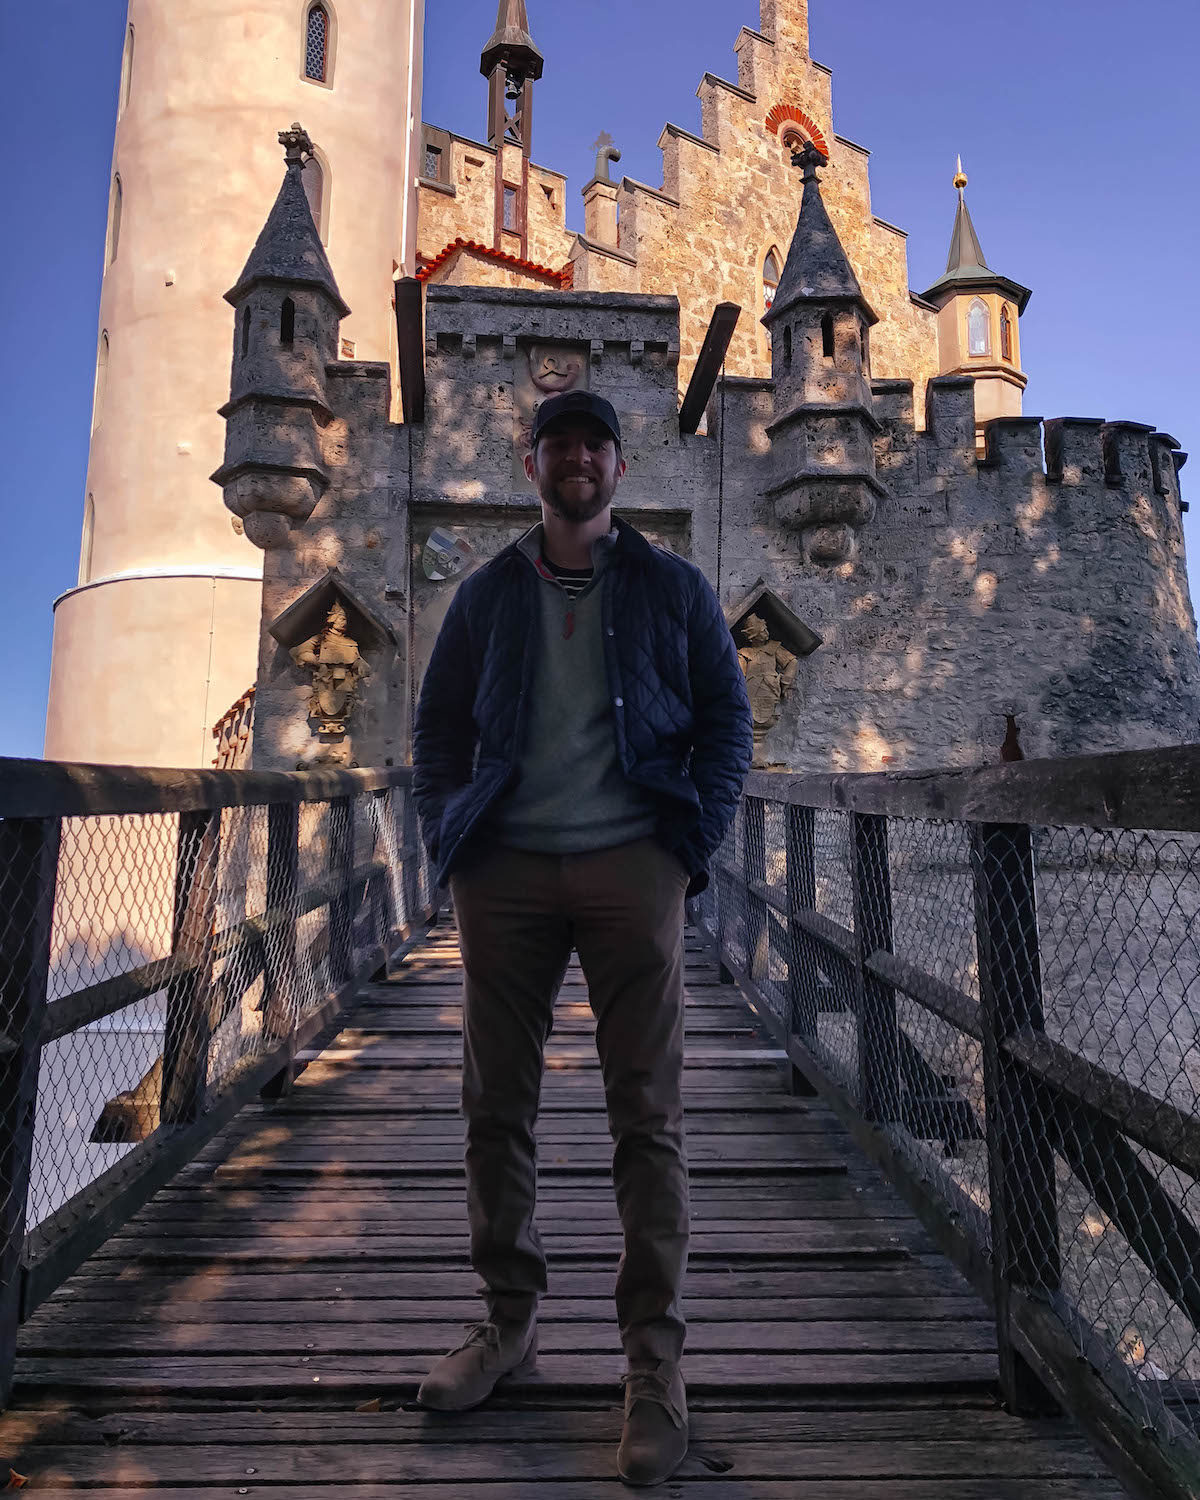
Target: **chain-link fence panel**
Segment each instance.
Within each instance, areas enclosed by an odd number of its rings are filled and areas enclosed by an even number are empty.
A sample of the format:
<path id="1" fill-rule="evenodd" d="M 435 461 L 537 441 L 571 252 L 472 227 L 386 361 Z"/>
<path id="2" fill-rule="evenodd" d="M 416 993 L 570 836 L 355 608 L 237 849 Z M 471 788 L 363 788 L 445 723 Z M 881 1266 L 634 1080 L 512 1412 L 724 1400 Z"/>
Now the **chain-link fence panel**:
<path id="1" fill-rule="evenodd" d="M 404 772 L 348 774 L 345 796 L 305 802 L 300 779 L 289 782 L 287 800 L 184 810 L 0 820 L 0 1268 L 0 1395 L 11 1360 L 7 1330 L 23 1300 L 20 1279 L 59 1251 L 107 1205 L 184 1144 L 197 1150 L 220 1119 L 275 1078 L 287 1078 L 299 1040 L 324 1024 L 342 1001 L 430 918 L 431 881 Z M 198 791 L 218 798 L 230 782 L 196 773 Z"/>
<path id="2" fill-rule="evenodd" d="M 715 862 L 713 883 L 697 904 L 697 920 L 780 1034 L 800 1042 L 816 1068 L 889 1141 L 889 1148 L 941 1203 L 943 1217 L 992 1265 L 1005 1308 L 1010 1288 L 1054 1311 L 1064 1332 L 1133 1416 L 1166 1444 L 1189 1446 L 1200 1429 L 1200 1111 L 1200 838 L 1195 835 L 866 814 L 748 795 Z"/>

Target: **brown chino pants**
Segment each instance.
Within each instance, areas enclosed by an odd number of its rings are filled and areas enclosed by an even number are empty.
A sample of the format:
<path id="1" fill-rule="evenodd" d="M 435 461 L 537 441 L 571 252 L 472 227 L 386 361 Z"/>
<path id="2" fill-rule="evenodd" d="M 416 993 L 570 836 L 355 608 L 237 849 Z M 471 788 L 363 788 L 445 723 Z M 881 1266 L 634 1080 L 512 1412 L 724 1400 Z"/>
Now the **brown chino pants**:
<path id="1" fill-rule="evenodd" d="M 680 1301 L 688 1247 L 689 1211 L 681 1084 L 683 1056 L 683 905 L 688 878 L 681 863 L 651 838 L 598 852 L 561 856 L 496 848 L 451 880 L 465 970 L 463 1104 L 467 1124 L 466 1171 L 472 1262 L 484 1282 L 490 1317 L 524 1321 L 547 1288 L 546 1261 L 535 1223 L 537 1181 L 534 1130 L 554 1002 L 572 951 L 577 951 L 588 984 L 614 1150 L 612 1174 L 625 1243 L 616 1286 L 616 1308 L 625 1352 L 630 1361 L 679 1360 L 686 1332 Z"/>

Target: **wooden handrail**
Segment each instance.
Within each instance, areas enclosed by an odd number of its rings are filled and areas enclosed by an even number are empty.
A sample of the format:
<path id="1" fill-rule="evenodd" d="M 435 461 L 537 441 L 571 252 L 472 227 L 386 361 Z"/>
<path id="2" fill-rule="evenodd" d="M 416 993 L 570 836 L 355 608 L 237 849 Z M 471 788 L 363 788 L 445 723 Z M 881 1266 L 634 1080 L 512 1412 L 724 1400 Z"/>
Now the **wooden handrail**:
<path id="1" fill-rule="evenodd" d="M 325 802 L 411 784 L 412 770 L 407 767 L 378 770 L 279 772 L 156 769 L 84 765 L 60 762 L 0 758 L 0 819 L 19 817 L 57 818 L 114 815 L 186 813 L 291 802 L 296 803 Z"/>
<path id="2" fill-rule="evenodd" d="M 1200 744 L 964 769 L 839 775 L 794 775 L 769 772 L 753 772 L 745 785 L 748 796 L 789 805 L 899 817 L 980 823 L 1022 823 L 1028 826 L 1066 825 L 1104 829 L 1133 829 L 1200 833 Z"/>

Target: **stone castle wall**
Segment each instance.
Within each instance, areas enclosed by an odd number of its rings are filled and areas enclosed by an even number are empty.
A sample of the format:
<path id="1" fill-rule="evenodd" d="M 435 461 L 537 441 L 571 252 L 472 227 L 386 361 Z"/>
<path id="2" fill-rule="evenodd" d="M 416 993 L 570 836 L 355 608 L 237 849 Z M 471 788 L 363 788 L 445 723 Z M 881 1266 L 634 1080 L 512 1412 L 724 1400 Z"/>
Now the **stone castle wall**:
<path id="1" fill-rule="evenodd" d="M 874 381 L 875 459 L 887 495 L 859 534 L 856 559 L 830 568 L 805 561 L 799 533 L 780 523 L 770 500 L 775 387 L 765 379 L 731 378 L 710 402 L 708 436 L 680 436 L 677 417 L 678 309 L 673 298 L 433 286 L 426 308 L 427 416 L 412 430 L 390 422 L 387 366 L 336 362 L 326 369 L 325 399 L 334 415 L 320 427 L 320 461 L 330 483 L 307 522 L 269 535 L 255 732 L 255 765 L 288 768 L 332 754 L 364 764 L 403 763 L 416 689 L 459 578 L 430 576 L 422 563 L 435 530 L 465 544 L 476 567 L 529 527 L 540 512 L 520 467 L 530 375 L 547 349 L 580 362 L 580 380 L 613 399 L 626 430 L 629 467 L 618 509 L 657 542 L 697 561 L 729 607 L 763 582 L 820 638 L 762 749 L 765 761 L 793 768 L 864 771 L 997 762 L 1011 714 L 1028 757 L 1194 741 L 1200 728 L 1200 666 L 1186 575 L 1173 440 L 1135 424 L 1007 419 L 988 425 L 985 457 L 977 457 L 973 381 L 949 376 L 930 382 L 925 423 L 916 423 L 910 381 Z M 271 624 L 332 569 L 395 642 L 373 650 L 365 701 L 343 746 L 322 746 L 306 713 L 310 681 L 270 632 Z"/>

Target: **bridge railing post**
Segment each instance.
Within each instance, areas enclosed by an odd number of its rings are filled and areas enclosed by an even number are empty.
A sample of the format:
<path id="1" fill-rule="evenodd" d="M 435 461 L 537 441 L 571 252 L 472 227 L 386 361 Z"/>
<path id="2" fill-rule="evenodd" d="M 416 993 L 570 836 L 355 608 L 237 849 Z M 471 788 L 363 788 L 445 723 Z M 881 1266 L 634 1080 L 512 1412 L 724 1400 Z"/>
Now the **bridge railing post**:
<path id="1" fill-rule="evenodd" d="M 267 1045 L 294 1038 L 299 1016 L 300 995 L 297 941 L 300 807 L 292 801 L 269 804 L 266 882 L 266 911 L 281 914 L 281 919 L 264 938 L 264 963 L 266 979 L 266 1000 L 263 1019 L 264 1040 Z M 286 1090 L 292 1079 L 292 1060 L 289 1056 L 288 1066 L 265 1086 L 263 1093 L 273 1098 Z"/>
<path id="2" fill-rule="evenodd" d="M 354 803 L 350 797 L 333 799 L 329 807 L 328 867 L 332 887 L 341 889 L 329 903 L 329 961 L 331 986 L 335 989 L 350 977 L 353 967 L 353 893 L 350 887 L 354 868 L 355 848 Z"/>
<path id="3" fill-rule="evenodd" d="M 870 975 L 864 965 L 872 953 L 893 951 L 893 911 L 888 846 L 888 821 L 885 816 L 855 813 L 851 815 L 850 859 L 857 958 L 855 975 L 857 1026 L 857 1050 L 860 1105 L 867 1120 L 877 1125 L 900 1118 L 900 1041 L 894 988 Z"/>
<path id="4" fill-rule="evenodd" d="M 815 810 L 807 805 L 787 804 L 785 811 L 785 863 L 788 911 L 788 962 L 789 1032 L 811 1047 L 818 1039 L 819 985 L 817 956 L 814 945 L 797 920 L 799 912 L 816 909 L 816 849 Z M 798 1095 L 813 1096 L 816 1089 L 793 1064 L 789 1071 L 791 1092 Z"/>
<path id="5" fill-rule="evenodd" d="M 744 809 L 743 844 L 743 873 L 745 888 L 745 934 L 746 948 L 745 971 L 752 983 L 766 978 L 769 965 L 768 952 L 768 904 L 763 895 L 754 888 L 764 885 L 766 877 L 765 819 L 765 802 L 761 797 L 747 796 Z"/>
<path id="6" fill-rule="evenodd" d="M 1020 1031 L 1044 1032 L 1044 1018 L 1033 848 L 1030 828 L 1023 824 L 979 824 L 972 826 L 971 851 L 980 993 L 993 1274 L 1002 1390 L 1012 1412 L 1031 1416 L 1055 1410 L 1053 1399 L 1014 1347 L 1010 1321 L 1010 1291 L 1047 1294 L 1060 1288 L 1061 1270 L 1053 1132 L 1031 1075 L 1011 1058 L 1002 1044 Z"/>
<path id="7" fill-rule="evenodd" d="M 179 819 L 172 941 L 172 955 L 185 960 L 188 968 L 167 985 L 160 1115 L 162 1125 L 185 1125 L 196 1121 L 203 1112 L 208 1082 L 209 1048 L 212 1029 L 212 999 L 213 941 L 217 906 L 222 812 L 218 809 L 180 813 Z"/>
<path id="8" fill-rule="evenodd" d="M 42 1031 L 46 1004 L 61 828 L 59 818 L 6 819 L 0 822 L 0 981 L 0 1409 L 6 1407 L 11 1394 L 18 1325 L 22 1315 L 23 1256 L 35 1131 Z"/>

